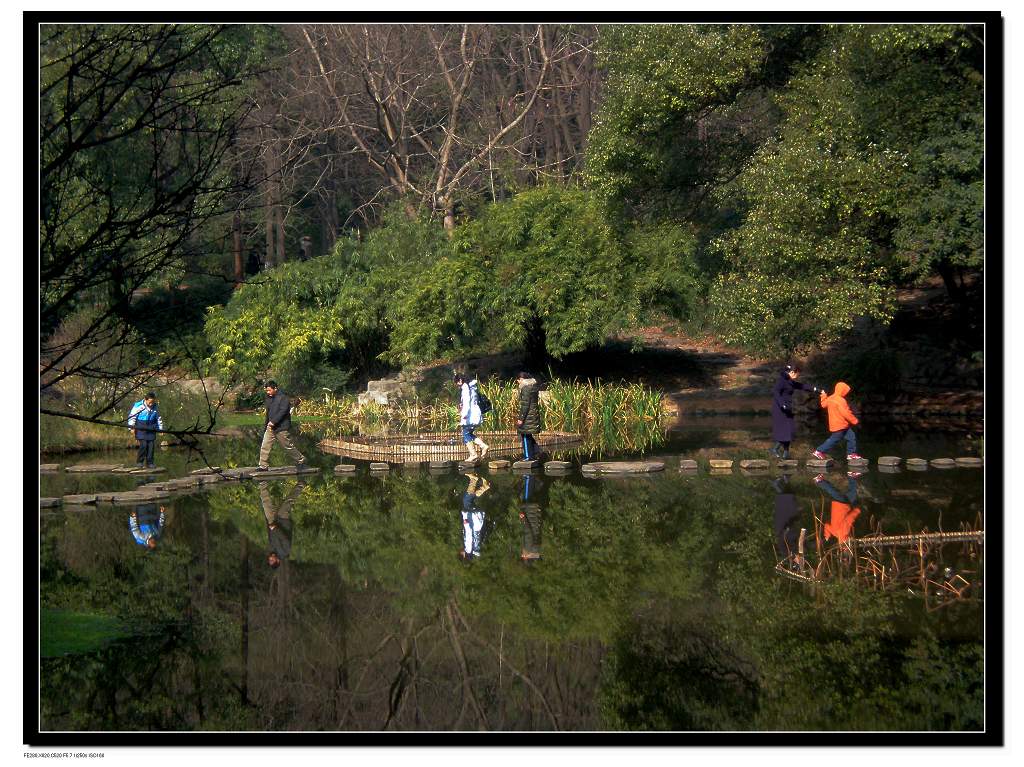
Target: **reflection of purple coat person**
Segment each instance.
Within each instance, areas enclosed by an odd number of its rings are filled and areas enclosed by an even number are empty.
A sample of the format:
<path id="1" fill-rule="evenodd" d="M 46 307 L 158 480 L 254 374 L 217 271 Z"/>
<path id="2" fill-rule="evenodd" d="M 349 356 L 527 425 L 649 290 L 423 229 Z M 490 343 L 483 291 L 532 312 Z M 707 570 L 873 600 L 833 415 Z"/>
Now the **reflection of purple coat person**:
<path id="1" fill-rule="evenodd" d="M 773 390 L 772 417 L 772 438 L 779 444 L 772 450 L 776 456 L 782 458 L 788 458 L 789 446 L 794 437 L 795 431 L 795 422 L 792 404 L 793 392 L 797 389 L 818 392 L 817 387 L 808 386 L 796 380 L 800 373 L 799 369 L 788 364 L 780 373 L 780 376 Z"/>

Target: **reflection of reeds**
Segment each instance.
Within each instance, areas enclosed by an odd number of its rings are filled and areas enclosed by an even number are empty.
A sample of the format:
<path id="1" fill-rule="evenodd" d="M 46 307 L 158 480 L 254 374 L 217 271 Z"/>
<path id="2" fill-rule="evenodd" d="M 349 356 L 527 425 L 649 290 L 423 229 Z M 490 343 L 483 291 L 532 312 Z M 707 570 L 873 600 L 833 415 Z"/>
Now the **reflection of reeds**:
<path id="1" fill-rule="evenodd" d="M 960 530 L 885 535 L 872 518 L 872 533 L 829 545 L 823 542 L 824 501 L 822 507 L 814 512 L 814 532 L 817 556 L 814 564 L 803 558 L 799 571 L 794 572 L 785 560 L 775 565 L 778 572 L 818 587 L 830 581 L 849 580 L 875 591 L 904 591 L 922 596 L 928 611 L 934 611 L 953 603 L 982 598 L 980 569 L 973 567 L 943 567 L 951 545 L 958 544 L 961 558 L 980 565 L 983 551 L 984 532 L 979 514 L 976 526 L 961 522 Z"/>
<path id="2" fill-rule="evenodd" d="M 585 436 L 584 451 L 600 453 L 622 450 L 642 450 L 663 441 L 661 394 L 638 384 L 617 384 L 566 382 L 554 378 L 541 398 L 542 422 L 545 430 L 579 433 Z M 303 401 L 297 413 L 305 417 L 321 419 L 317 424 L 304 424 L 303 429 L 331 438 L 352 432 L 383 431 L 402 433 L 457 431 L 460 418 L 459 408 L 453 401 L 440 400 L 429 404 L 404 400 L 388 406 L 371 403 L 360 405 L 356 397 L 347 395 L 340 398 L 328 397 L 321 401 Z M 485 417 L 484 428 L 496 430 L 513 430 L 518 416 L 518 386 L 512 382 L 483 384 L 481 388 L 492 402 L 493 412 Z"/>

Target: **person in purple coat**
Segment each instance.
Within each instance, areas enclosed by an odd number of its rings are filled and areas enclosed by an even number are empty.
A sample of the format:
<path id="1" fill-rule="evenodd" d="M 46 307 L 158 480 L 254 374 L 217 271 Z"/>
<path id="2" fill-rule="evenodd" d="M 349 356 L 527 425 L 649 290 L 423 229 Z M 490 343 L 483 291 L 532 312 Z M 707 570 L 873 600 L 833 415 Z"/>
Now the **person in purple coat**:
<path id="1" fill-rule="evenodd" d="M 780 372 L 780 376 L 773 390 L 772 417 L 772 436 L 777 444 L 769 451 L 776 457 L 782 459 L 789 459 L 789 447 L 795 433 L 795 422 L 792 404 L 793 391 L 797 389 L 819 393 L 821 389 L 803 384 L 797 380 L 800 375 L 800 370 L 792 365 L 786 365 Z"/>

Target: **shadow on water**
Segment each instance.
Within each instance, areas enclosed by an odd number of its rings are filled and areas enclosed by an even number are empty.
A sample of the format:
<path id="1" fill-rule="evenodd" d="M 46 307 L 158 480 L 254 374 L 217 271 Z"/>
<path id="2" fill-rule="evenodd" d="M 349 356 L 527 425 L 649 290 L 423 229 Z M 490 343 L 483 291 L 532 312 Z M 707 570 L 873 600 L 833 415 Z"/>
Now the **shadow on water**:
<path id="1" fill-rule="evenodd" d="M 479 469 L 472 474 L 397 467 L 378 477 L 359 461 L 355 475 L 225 482 L 152 508 L 108 506 L 47 511 L 41 520 L 42 608 L 104 616 L 131 633 L 41 659 L 43 729 L 570 730 L 618 729 L 777 730 L 957 730 L 983 727 L 983 549 L 975 542 L 927 540 L 924 546 L 887 546 L 867 538 L 983 528 L 981 470 L 849 476 L 836 470 L 819 480 L 805 469 L 787 476 L 679 474 L 673 464 L 659 476 L 612 480 Z M 253 465 L 258 445 L 252 442 L 219 445 L 207 457 L 218 465 Z M 42 477 L 44 492 L 125 480 L 109 476 L 82 478 Z M 175 477 L 198 467 L 182 454 L 165 451 L 157 459 Z M 302 437 L 298 444 L 313 464 L 328 470 L 338 461 Z M 692 453 L 672 434 L 659 453 Z M 699 438 L 740 445 L 744 438 L 715 435 L 712 428 Z M 939 599 L 947 581 L 961 588 L 961 597 Z M 886 566 L 886 581 L 874 584 L 871 567 Z M 936 586 L 918 589 L 922 571 Z"/>

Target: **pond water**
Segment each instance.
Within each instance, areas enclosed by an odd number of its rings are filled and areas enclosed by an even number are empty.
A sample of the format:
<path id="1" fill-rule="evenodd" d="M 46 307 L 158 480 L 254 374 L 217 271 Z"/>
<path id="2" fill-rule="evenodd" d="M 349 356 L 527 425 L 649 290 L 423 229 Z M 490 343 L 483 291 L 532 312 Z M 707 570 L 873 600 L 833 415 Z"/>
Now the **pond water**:
<path id="1" fill-rule="evenodd" d="M 350 478 L 330 473 L 338 458 L 317 452 L 312 435 L 298 436 L 299 448 L 325 473 L 309 478 L 224 483 L 153 506 L 41 509 L 42 730 L 977 730 L 984 727 L 983 547 L 976 539 L 867 545 L 857 540 L 875 532 L 888 536 L 983 529 L 983 469 L 883 473 L 874 465 L 861 477 L 848 477 L 842 462 L 821 481 L 803 466 L 789 474 L 680 474 L 678 458 L 765 457 L 767 419 L 699 419 L 644 454 L 666 460 L 665 473 L 608 480 L 480 470 L 476 477 L 403 468 L 372 477 L 364 461 Z M 979 441 L 965 436 L 863 431 L 862 454 L 932 458 L 979 454 Z M 124 475 L 41 475 L 42 496 L 128 489 L 148 480 Z M 256 435 L 218 442 L 206 454 L 217 466 L 253 465 L 259 448 Z M 181 450 L 164 449 L 156 459 L 176 477 L 204 464 Z M 133 450 L 62 456 L 61 465 L 93 461 L 131 462 Z M 91 636 L 68 629 L 69 616 L 100 620 Z M 802 458 L 814 445 L 805 438 L 793 447 Z M 155 549 L 136 542 L 157 528 Z M 601 459 L 638 457 L 604 452 Z M 278 447 L 271 462 L 285 463 Z"/>

